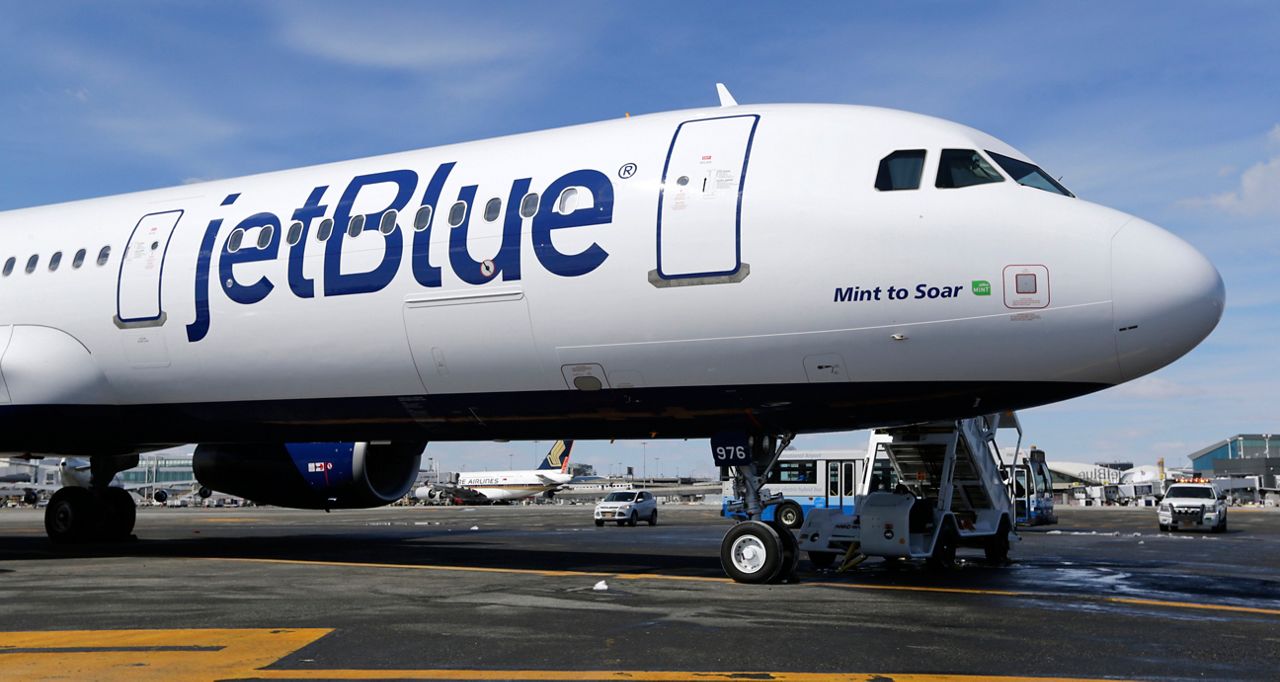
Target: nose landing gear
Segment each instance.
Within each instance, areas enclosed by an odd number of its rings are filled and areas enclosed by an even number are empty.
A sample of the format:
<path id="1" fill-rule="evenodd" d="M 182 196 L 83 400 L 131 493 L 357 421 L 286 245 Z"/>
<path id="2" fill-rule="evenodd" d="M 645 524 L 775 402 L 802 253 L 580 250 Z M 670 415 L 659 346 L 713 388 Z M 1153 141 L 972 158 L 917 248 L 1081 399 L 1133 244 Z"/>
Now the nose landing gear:
<path id="1" fill-rule="evenodd" d="M 720 553 L 722 566 L 727 575 L 739 582 L 757 584 L 775 583 L 793 579 L 799 558 L 798 543 L 790 528 L 780 521 L 769 523 L 760 520 L 765 508 L 783 502 L 782 494 L 771 495 L 763 488 L 769 472 L 793 439 L 794 433 L 780 436 L 725 434 L 712 439 L 712 447 L 717 465 L 729 467 L 734 479 L 735 501 L 728 506 L 726 512 L 746 514 L 747 519 L 731 527 L 722 540 Z"/>

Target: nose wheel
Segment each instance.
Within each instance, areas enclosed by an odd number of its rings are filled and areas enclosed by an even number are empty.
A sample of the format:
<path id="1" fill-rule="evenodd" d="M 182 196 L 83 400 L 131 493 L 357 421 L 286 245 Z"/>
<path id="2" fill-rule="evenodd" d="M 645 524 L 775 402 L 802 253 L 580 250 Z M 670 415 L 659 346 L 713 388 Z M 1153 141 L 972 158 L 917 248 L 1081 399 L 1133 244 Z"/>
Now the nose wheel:
<path id="1" fill-rule="evenodd" d="M 725 534 L 721 546 L 721 563 L 725 573 L 738 582 L 754 584 L 763 584 L 779 582 L 792 576 L 798 563 L 798 543 L 790 531 L 761 521 L 745 521 L 735 525 Z"/>

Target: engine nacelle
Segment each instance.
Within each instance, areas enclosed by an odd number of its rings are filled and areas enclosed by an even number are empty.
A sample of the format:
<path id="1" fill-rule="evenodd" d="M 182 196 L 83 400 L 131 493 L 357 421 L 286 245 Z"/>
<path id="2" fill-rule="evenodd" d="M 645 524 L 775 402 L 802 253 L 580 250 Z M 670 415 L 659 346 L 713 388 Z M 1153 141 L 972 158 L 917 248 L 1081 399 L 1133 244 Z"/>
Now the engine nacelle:
<path id="1" fill-rule="evenodd" d="M 206 488 L 269 505 L 306 509 L 372 508 L 387 505 L 403 497 L 412 487 L 418 475 L 424 443 L 348 443 L 202 444 L 197 446 L 192 462 L 195 478 Z"/>

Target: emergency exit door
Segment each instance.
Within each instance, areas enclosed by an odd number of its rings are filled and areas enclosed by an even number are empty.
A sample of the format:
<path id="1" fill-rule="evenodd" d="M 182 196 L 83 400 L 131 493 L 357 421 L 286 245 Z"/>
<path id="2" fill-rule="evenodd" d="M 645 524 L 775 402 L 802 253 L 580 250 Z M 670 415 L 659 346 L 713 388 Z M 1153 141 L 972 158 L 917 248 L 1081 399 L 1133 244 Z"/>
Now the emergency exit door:
<path id="1" fill-rule="evenodd" d="M 742 195 L 753 137 L 759 118 L 755 114 L 686 121 L 677 128 L 668 152 L 659 199 L 657 234 L 657 285 L 663 281 L 711 278 L 707 283 L 715 281 L 735 281 L 734 275 L 745 274 L 741 258 L 741 227 Z"/>
<path id="2" fill-rule="evenodd" d="M 161 291 L 163 264 L 168 245 L 176 226 L 183 214 L 181 209 L 147 215 L 141 218 L 131 235 L 122 255 L 118 279 L 116 323 L 120 326 L 134 327 L 163 325 L 166 317 L 162 308 Z"/>

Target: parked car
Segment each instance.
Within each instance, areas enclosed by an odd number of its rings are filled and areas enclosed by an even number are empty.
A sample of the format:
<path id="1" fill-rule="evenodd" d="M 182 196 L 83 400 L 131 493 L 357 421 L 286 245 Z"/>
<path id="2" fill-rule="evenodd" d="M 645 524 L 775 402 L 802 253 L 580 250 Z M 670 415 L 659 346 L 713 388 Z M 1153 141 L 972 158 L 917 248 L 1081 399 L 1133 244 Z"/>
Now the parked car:
<path id="1" fill-rule="evenodd" d="M 1224 532 L 1227 527 L 1227 513 L 1225 497 L 1219 494 L 1211 483 L 1179 483 L 1171 486 L 1166 492 L 1164 498 L 1158 508 L 1158 519 L 1160 530 L 1164 531 L 1191 528 L 1208 528 L 1215 532 Z"/>
<path id="2" fill-rule="evenodd" d="M 594 513 L 595 526 L 602 526 L 608 521 L 615 521 L 620 526 L 625 525 L 636 526 L 639 520 L 645 519 L 651 527 L 657 524 L 657 501 L 652 493 L 645 491 L 619 491 L 611 493 L 595 506 Z"/>

